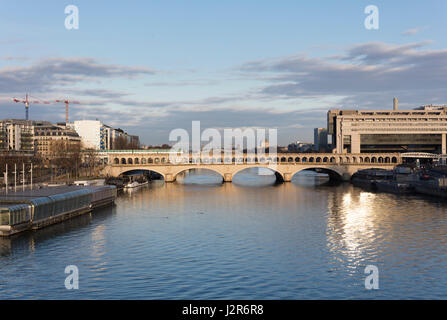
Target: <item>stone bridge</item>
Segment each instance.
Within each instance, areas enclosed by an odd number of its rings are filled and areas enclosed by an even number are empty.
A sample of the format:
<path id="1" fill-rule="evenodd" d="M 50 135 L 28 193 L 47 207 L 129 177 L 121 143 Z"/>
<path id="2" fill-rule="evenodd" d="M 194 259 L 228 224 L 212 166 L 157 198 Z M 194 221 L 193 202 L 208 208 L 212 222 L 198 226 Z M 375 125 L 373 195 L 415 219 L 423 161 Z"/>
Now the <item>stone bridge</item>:
<path id="1" fill-rule="evenodd" d="M 243 156 L 229 158 L 223 155 L 217 156 L 202 156 L 197 158 L 191 155 L 175 155 L 177 158 L 175 162 L 171 160 L 173 153 L 163 152 L 151 152 L 144 150 L 134 150 L 132 151 L 111 151 L 102 154 L 103 160 L 106 164 L 102 173 L 107 176 L 118 176 L 134 170 L 147 170 L 155 172 L 163 176 L 165 182 L 174 182 L 179 173 L 193 169 L 207 169 L 219 173 L 225 182 L 231 182 L 234 175 L 247 168 L 268 168 L 274 171 L 278 181 L 289 182 L 295 174 L 303 170 L 312 170 L 329 174 L 331 179 L 348 181 L 357 170 L 372 168 L 392 169 L 403 161 L 400 153 L 381 154 L 375 153 L 368 154 L 300 153 L 279 153 L 274 156 L 260 156 L 243 154 Z"/>

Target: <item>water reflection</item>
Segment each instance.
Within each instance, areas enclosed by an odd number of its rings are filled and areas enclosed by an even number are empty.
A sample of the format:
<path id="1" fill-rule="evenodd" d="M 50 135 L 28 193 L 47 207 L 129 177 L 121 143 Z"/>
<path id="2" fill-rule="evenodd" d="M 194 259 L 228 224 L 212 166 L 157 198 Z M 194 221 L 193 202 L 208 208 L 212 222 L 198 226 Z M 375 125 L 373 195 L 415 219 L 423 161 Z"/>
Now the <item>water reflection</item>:
<path id="1" fill-rule="evenodd" d="M 84 228 L 90 225 L 93 218 L 98 222 L 102 221 L 115 212 L 115 206 L 110 206 L 108 207 L 95 209 L 92 213 L 88 213 L 45 228 L 33 231 L 29 231 L 6 238 L 0 237 L 0 256 L 8 256 L 13 255 L 18 252 L 22 253 L 25 251 L 30 254 L 35 252 L 37 246 L 45 242 L 60 236 L 66 236 L 73 232 L 76 233 L 80 231 L 80 229 Z"/>
<path id="2" fill-rule="evenodd" d="M 248 168 L 241 171 L 234 175 L 232 181 L 235 185 L 244 186 L 257 187 L 261 187 L 275 185 L 276 181 L 276 177 L 274 171 L 264 168 Z"/>
<path id="3" fill-rule="evenodd" d="M 328 203 L 327 244 L 332 253 L 333 263 L 340 265 L 358 276 L 367 264 L 375 264 L 379 267 L 388 283 L 389 297 L 405 296 L 393 290 L 406 290 L 407 297 L 427 297 L 417 291 L 425 291 L 428 296 L 439 298 L 445 296 L 447 281 L 441 270 L 446 267 L 447 241 L 445 237 L 447 230 L 447 203 L 418 196 L 398 196 L 390 194 L 366 192 L 360 189 L 347 186 L 338 188 L 329 194 Z M 429 293 L 429 286 L 435 285 L 436 289 Z M 420 287 L 415 289 L 414 282 L 420 282 Z"/>
<path id="4" fill-rule="evenodd" d="M 331 194 L 328 200 L 328 210 L 329 214 L 327 228 L 328 246 L 335 256 L 344 255 L 342 261 L 346 261 L 346 267 L 355 271 L 358 266 L 367 256 L 370 263 L 374 262 L 377 255 L 377 248 L 374 244 L 370 249 L 367 245 L 377 240 L 375 232 L 377 226 L 375 225 L 380 218 L 374 204 L 376 200 L 376 195 L 351 188 L 345 188 L 340 192 L 335 192 Z"/>
<path id="5" fill-rule="evenodd" d="M 212 185 L 217 185 L 222 184 L 223 180 L 222 176 L 216 172 L 211 170 L 205 169 L 192 169 L 184 171 L 177 175 L 177 183 L 181 184 L 192 185 L 205 185 L 203 186 Z"/>

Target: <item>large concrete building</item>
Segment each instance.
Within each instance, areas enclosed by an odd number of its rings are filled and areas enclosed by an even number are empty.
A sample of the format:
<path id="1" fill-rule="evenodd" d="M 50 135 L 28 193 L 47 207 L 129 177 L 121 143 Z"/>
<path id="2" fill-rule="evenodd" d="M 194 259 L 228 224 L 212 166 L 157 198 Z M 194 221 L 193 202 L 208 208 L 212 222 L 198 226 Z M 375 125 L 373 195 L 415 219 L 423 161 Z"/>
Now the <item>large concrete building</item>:
<path id="1" fill-rule="evenodd" d="M 328 132 L 332 137 L 332 144 L 336 153 L 360 153 L 383 152 L 425 152 L 447 154 L 446 140 L 447 128 L 447 106 L 425 106 L 412 110 L 399 110 L 397 99 L 395 99 L 393 110 L 328 110 Z"/>

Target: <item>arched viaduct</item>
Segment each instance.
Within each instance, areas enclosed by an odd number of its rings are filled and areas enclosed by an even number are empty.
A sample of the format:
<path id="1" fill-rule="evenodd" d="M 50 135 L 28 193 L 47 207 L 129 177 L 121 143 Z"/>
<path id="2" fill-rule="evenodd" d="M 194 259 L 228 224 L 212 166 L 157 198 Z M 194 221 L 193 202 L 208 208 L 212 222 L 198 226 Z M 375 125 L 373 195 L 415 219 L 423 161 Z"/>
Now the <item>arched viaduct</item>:
<path id="1" fill-rule="evenodd" d="M 219 173 L 225 182 L 231 182 L 234 175 L 247 168 L 268 168 L 275 172 L 278 181 L 289 182 L 296 173 L 303 170 L 319 170 L 328 174 L 333 179 L 348 181 L 355 172 L 362 169 L 374 168 L 391 169 L 402 162 L 401 154 L 326 154 L 320 153 L 310 154 L 304 153 L 298 154 L 286 153 L 278 154 L 273 157 L 267 156 L 259 157 L 247 155 L 232 158 L 221 156 L 196 158 L 190 155 L 179 155 L 175 163 L 171 160 L 173 154 L 165 153 L 156 153 L 132 151 L 133 152 L 114 152 L 107 155 L 106 164 L 102 174 L 109 176 L 118 176 L 129 171 L 138 170 L 148 170 L 159 173 L 167 183 L 175 181 L 179 173 L 192 169 L 207 169 Z"/>

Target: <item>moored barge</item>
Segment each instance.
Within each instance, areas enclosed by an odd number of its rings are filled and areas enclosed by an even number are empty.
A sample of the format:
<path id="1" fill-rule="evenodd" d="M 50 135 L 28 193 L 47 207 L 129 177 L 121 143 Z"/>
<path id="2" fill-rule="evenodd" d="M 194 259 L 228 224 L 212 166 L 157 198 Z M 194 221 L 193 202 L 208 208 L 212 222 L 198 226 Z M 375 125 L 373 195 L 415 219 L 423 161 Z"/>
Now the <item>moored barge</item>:
<path id="1" fill-rule="evenodd" d="M 93 209 L 114 203 L 117 194 L 115 186 L 90 186 L 86 187 L 76 186 L 66 186 L 62 187 L 50 187 L 41 189 L 29 190 L 8 194 L 0 194 L 0 236 L 8 236 L 28 230 L 39 229 L 49 225 L 54 224 L 91 211 Z"/>

